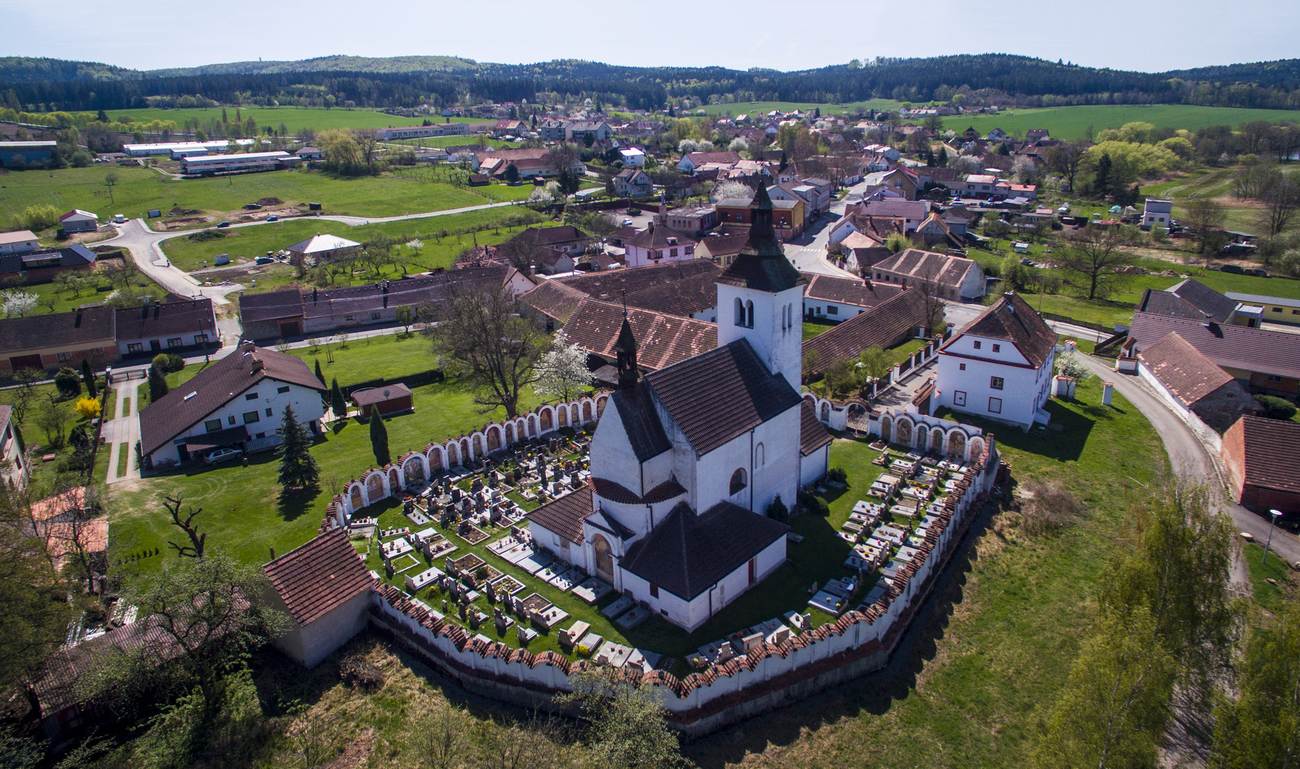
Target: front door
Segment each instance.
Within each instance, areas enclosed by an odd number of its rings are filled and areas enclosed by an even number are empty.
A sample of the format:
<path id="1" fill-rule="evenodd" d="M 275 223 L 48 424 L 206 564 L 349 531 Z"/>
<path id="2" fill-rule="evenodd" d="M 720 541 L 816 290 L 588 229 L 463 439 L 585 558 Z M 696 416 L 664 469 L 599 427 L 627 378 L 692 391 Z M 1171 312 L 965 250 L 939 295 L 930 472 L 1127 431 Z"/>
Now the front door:
<path id="1" fill-rule="evenodd" d="M 161 351 L 161 346 L 160 341 L 155 339 L 156 340 L 150 340 L 150 347 L 151 351 L 156 353 Z"/>
<path id="2" fill-rule="evenodd" d="M 605 538 L 597 533 L 593 539 L 593 549 L 595 557 L 596 577 L 614 585 L 613 570 L 613 559 L 611 547 Z"/>

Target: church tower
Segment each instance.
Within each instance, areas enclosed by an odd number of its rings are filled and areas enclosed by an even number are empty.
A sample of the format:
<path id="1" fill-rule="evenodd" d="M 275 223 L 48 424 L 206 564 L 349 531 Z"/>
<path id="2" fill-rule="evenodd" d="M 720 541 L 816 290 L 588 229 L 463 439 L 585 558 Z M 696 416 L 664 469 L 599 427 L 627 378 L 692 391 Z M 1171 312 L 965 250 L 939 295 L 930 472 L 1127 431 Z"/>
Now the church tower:
<path id="1" fill-rule="evenodd" d="M 637 357 L 637 344 L 625 309 L 622 325 L 614 349 L 616 356 L 619 389 L 628 389 L 633 387 L 637 384 L 639 376 Z"/>
<path id="2" fill-rule="evenodd" d="M 718 341 L 720 346 L 745 338 L 772 373 L 781 374 L 798 393 L 800 388 L 802 365 L 802 326 L 804 286 L 800 274 L 786 257 L 773 229 L 773 205 L 766 188 L 761 182 L 751 207 L 751 225 L 747 243 L 717 281 L 717 309 Z"/>

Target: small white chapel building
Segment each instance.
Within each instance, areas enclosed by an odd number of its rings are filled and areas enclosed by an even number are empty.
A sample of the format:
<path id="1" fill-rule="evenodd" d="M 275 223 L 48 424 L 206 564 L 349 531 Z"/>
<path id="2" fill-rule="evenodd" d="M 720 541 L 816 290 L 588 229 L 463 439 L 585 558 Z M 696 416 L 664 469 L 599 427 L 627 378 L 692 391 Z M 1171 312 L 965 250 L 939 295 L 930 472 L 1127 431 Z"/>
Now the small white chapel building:
<path id="1" fill-rule="evenodd" d="M 767 514 L 779 504 L 792 510 L 801 481 L 817 480 L 826 473 L 830 436 L 800 398 L 803 282 L 774 237 L 770 197 L 760 188 L 747 245 L 717 280 L 718 347 L 642 377 L 636 362 L 637 347 L 631 326 L 625 318 L 616 347 L 619 385 L 602 414 L 591 441 L 591 484 L 531 512 L 528 526 L 536 544 L 605 581 L 679 627 L 694 630 L 785 563 L 788 526 Z"/>

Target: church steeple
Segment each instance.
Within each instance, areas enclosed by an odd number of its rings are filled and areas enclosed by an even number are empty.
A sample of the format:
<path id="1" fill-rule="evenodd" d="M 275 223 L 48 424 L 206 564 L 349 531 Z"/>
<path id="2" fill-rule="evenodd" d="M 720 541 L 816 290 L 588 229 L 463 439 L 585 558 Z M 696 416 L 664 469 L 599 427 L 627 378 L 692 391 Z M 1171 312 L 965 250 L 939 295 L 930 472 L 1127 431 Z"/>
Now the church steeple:
<path id="1" fill-rule="evenodd" d="M 625 306 L 621 329 L 614 347 L 616 358 L 619 389 L 625 389 L 633 387 L 637 384 L 639 377 L 637 358 L 637 345 Z"/>
<path id="2" fill-rule="evenodd" d="M 775 235 L 773 221 L 773 204 L 765 185 L 760 183 L 751 207 L 751 223 L 747 242 L 728 268 L 719 277 L 717 282 L 772 293 L 788 290 L 801 282 L 799 273 L 786 257 L 782 246 Z"/>

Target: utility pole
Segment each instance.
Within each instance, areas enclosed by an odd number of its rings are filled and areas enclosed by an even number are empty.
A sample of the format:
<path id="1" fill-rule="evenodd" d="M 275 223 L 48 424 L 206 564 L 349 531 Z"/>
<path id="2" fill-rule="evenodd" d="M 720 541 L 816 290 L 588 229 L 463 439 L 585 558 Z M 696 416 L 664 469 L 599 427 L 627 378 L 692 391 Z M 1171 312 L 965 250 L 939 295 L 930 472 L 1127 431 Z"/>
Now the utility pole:
<path id="1" fill-rule="evenodd" d="M 1281 511 L 1274 509 L 1270 509 L 1270 527 L 1265 546 L 1265 562 L 1267 561 L 1267 557 L 1270 552 L 1271 542 L 1271 538 L 1277 521 L 1282 515 Z"/>

